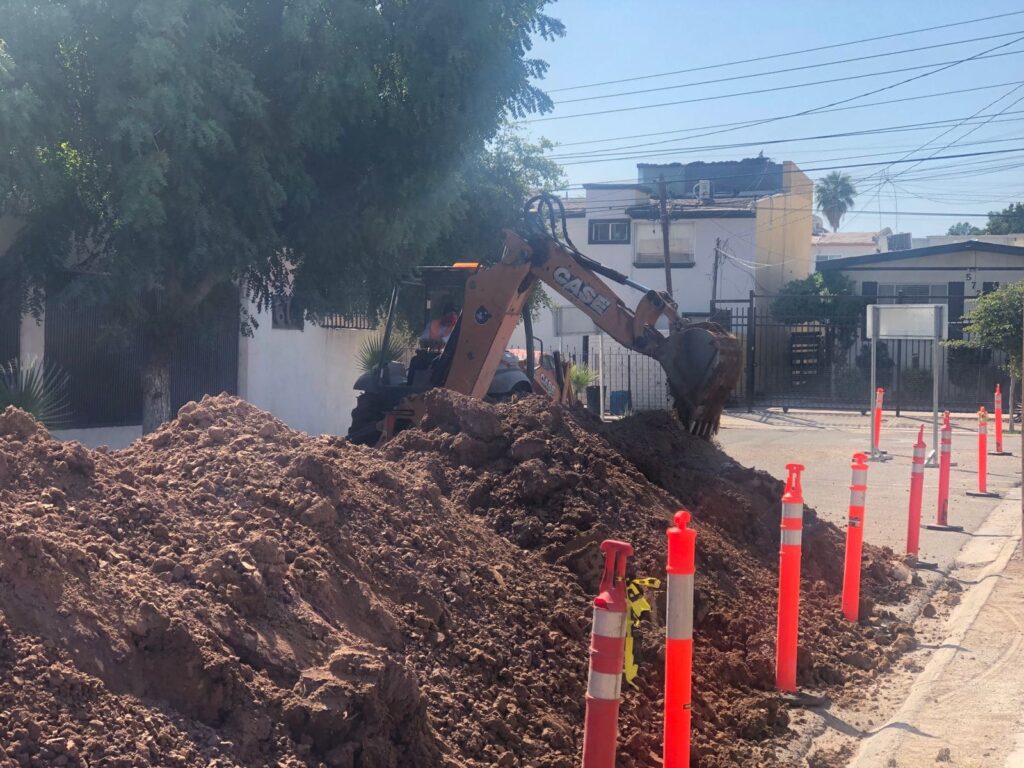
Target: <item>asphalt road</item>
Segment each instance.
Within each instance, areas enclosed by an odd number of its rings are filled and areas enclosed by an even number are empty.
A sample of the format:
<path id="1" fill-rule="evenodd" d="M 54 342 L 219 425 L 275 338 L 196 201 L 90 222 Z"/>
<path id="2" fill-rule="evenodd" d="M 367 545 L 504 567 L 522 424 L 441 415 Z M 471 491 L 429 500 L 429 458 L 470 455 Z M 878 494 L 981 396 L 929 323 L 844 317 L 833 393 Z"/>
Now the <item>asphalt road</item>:
<path id="1" fill-rule="evenodd" d="M 817 412 L 789 412 L 771 409 L 752 413 L 736 412 L 725 415 L 718 438 L 723 449 L 741 464 L 762 469 L 783 481 L 786 476 L 785 464 L 793 462 L 804 464 L 803 483 L 805 502 L 826 519 L 844 528 L 847 520 L 852 454 L 868 449 L 870 430 L 868 418 L 855 413 Z M 898 417 L 887 416 L 883 422 L 881 446 L 893 460 L 869 465 L 867 502 L 865 518 L 865 540 L 904 553 L 906 547 L 912 450 L 920 424 L 926 424 L 924 439 L 932 451 L 930 413 Z M 948 571 L 960 550 L 1001 499 L 968 497 L 965 492 L 977 488 L 977 421 L 963 416 L 954 420 L 952 461 L 958 464 L 951 469 L 949 524 L 963 526 L 964 533 L 921 530 L 919 558 Z M 1014 452 L 1013 456 L 988 456 L 988 489 L 1003 494 L 1021 482 L 1021 434 L 1004 435 L 1004 448 Z M 926 468 L 921 520 L 927 524 L 935 521 L 939 470 Z M 994 450 L 993 428 L 990 424 L 989 447 Z"/>

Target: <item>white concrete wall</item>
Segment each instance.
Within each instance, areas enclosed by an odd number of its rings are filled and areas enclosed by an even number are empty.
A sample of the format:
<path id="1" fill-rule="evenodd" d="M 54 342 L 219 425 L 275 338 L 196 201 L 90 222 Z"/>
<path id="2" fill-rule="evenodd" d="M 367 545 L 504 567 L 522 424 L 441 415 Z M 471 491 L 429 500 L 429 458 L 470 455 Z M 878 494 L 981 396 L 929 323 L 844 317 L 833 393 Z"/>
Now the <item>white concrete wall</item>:
<path id="1" fill-rule="evenodd" d="M 253 337 L 240 339 L 239 360 L 239 395 L 256 406 L 269 411 L 292 427 L 313 434 L 345 434 L 350 424 L 350 416 L 358 393 L 352 387 L 360 373 L 356 366 L 356 356 L 362 340 L 373 333 L 369 331 L 324 329 L 307 322 L 303 331 L 273 329 L 270 313 L 256 314 L 255 307 L 249 307 L 260 324 Z"/>
<path id="2" fill-rule="evenodd" d="M 674 220 L 673 224 L 692 226 L 694 230 L 694 267 L 672 269 L 673 295 L 682 312 L 708 313 L 712 291 L 712 276 L 716 239 L 720 239 L 723 248 L 732 258 L 723 258 L 719 266 L 718 299 L 746 299 L 750 290 L 755 288 L 753 266 L 756 262 L 756 219 L 744 218 Z M 582 252 L 604 265 L 623 273 L 640 284 L 659 291 L 666 290 L 664 267 L 636 267 L 634 257 L 638 232 L 643 227 L 660 233 L 660 221 L 633 221 L 630 244 L 588 244 L 588 219 L 572 218 L 567 221 L 571 239 Z M 556 337 L 553 311 L 544 310 L 535 326 L 535 335 L 542 339 L 547 349 L 582 350 L 582 335 L 578 334 Z M 644 294 L 634 289 L 607 279 L 606 281 L 628 306 L 635 307 Z M 549 289 L 547 293 L 555 307 L 571 306 L 570 302 Z M 625 214 L 601 210 L 590 217 L 595 219 L 620 218 Z M 588 190 L 588 205 L 592 193 Z"/>
<path id="3" fill-rule="evenodd" d="M 21 322 L 19 340 L 19 362 L 24 366 L 36 361 L 43 362 L 45 351 L 45 316 L 41 316 L 38 321 L 30 315 L 24 315 Z"/>

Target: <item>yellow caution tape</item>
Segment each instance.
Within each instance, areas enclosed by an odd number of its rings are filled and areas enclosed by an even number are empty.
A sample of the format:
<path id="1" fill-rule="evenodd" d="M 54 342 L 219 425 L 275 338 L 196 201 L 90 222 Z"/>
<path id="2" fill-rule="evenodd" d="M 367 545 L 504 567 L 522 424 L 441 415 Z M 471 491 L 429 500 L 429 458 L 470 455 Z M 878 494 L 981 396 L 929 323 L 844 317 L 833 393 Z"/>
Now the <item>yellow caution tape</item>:
<path id="1" fill-rule="evenodd" d="M 651 606 L 645 596 L 643 589 L 661 589 L 661 579 L 647 577 L 632 580 L 627 587 L 627 600 L 630 610 L 630 614 L 627 625 L 624 660 L 624 675 L 626 682 L 634 687 L 638 688 L 634 681 L 638 674 L 639 668 L 635 661 L 634 654 L 634 643 L 633 630 L 634 626 L 639 627 L 643 615 L 651 610 Z"/>

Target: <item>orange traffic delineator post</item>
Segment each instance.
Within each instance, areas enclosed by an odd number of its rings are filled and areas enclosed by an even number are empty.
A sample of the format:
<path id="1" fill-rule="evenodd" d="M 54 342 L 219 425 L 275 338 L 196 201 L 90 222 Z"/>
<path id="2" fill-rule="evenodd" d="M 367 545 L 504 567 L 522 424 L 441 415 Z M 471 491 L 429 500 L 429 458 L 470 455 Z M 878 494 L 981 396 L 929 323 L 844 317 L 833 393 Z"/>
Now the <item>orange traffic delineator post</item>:
<path id="1" fill-rule="evenodd" d="M 803 502 L 800 473 L 805 469 L 801 464 L 787 464 L 788 476 L 782 501 L 776 657 L 776 686 L 780 691 L 796 692 L 796 683 L 802 538 Z"/>
<path id="2" fill-rule="evenodd" d="M 859 619 L 859 606 L 864 519 L 867 485 L 867 456 L 861 452 L 853 455 L 851 491 L 849 508 L 842 599 L 842 608 L 845 619 L 856 623 Z"/>
<path id="3" fill-rule="evenodd" d="M 952 428 L 948 410 L 944 414 L 943 425 L 940 434 L 940 466 L 936 515 L 936 523 L 925 526 L 928 530 L 952 531 L 963 531 L 962 526 L 953 526 L 948 524 L 949 491 L 952 442 Z"/>
<path id="4" fill-rule="evenodd" d="M 680 510 L 674 516 L 675 526 L 668 530 L 665 684 L 663 759 L 664 768 L 690 768 L 691 728 L 694 588 L 696 531 L 687 527 L 692 517 L 688 511 Z"/>
<path id="5" fill-rule="evenodd" d="M 618 718 L 625 650 L 628 610 L 625 579 L 627 560 L 633 553 L 633 547 L 629 543 L 606 539 L 600 546 L 605 556 L 605 564 L 599 593 L 594 602 L 594 614 L 590 653 L 590 664 L 586 703 L 582 768 L 615 768 L 618 731 Z"/>
<path id="6" fill-rule="evenodd" d="M 906 554 L 916 560 L 919 552 L 919 545 L 923 492 L 924 470 L 926 447 L 923 437 L 924 426 L 922 425 L 913 448 L 912 468 L 909 505 L 906 550 Z"/>
<path id="7" fill-rule="evenodd" d="M 1001 386 L 997 382 L 994 397 L 994 412 L 993 416 L 994 422 L 995 450 L 989 453 L 989 455 L 1003 456 L 1012 455 L 1012 452 L 1004 450 L 1003 443 L 1003 420 L 1002 399 Z"/>
<path id="8" fill-rule="evenodd" d="M 988 432 L 987 428 L 988 414 L 983 405 L 978 411 L 978 487 L 976 491 L 967 491 L 966 495 L 976 497 L 998 498 L 999 494 L 987 490 L 987 442 Z"/>
<path id="9" fill-rule="evenodd" d="M 880 445 L 880 440 L 882 421 L 882 416 L 884 397 L 884 388 L 878 387 L 875 393 L 875 402 L 872 417 L 872 442 L 870 458 L 871 461 L 886 461 L 890 458 L 885 451 L 881 450 Z"/>

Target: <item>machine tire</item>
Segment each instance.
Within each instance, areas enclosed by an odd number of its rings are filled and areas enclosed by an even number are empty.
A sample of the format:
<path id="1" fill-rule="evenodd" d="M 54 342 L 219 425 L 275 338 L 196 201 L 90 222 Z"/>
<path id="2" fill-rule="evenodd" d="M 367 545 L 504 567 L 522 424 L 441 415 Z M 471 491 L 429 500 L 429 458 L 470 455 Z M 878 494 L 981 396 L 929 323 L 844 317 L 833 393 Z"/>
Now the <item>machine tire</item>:
<path id="1" fill-rule="evenodd" d="M 381 432 L 376 425 L 384 416 L 384 410 L 383 403 L 379 395 L 369 392 L 363 392 L 357 397 L 356 406 L 351 413 L 351 425 L 347 434 L 347 439 L 354 443 L 373 446 L 380 440 Z"/>
<path id="2" fill-rule="evenodd" d="M 528 382 L 520 382 L 514 385 L 510 393 L 510 399 L 516 399 L 533 394 L 533 389 Z"/>

